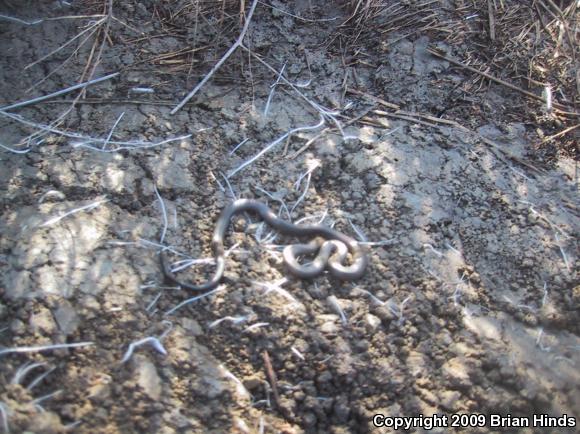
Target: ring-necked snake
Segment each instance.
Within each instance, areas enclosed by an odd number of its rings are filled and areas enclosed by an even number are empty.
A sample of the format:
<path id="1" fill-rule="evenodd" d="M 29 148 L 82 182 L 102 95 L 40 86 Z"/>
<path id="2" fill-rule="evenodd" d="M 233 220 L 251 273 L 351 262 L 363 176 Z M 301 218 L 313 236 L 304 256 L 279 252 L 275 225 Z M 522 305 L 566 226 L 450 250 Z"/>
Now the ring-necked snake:
<path id="1" fill-rule="evenodd" d="M 353 239 L 335 230 L 323 225 L 296 225 L 280 218 L 265 204 L 255 200 L 245 199 L 239 199 L 224 208 L 216 224 L 211 245 L 216 264 L 216 269 L 212 277 L 204 283 L 197 285 L 181 282 L 171 270 L 163 250 L 159 253 L 162 270 L 167 279 L 184 288 L 195 291 L 203 291 L 210 290 L 218 286 L 223 276 L 225 268 L 225 252 L 223 243 L 231 218 L 236 214 L 244 212 L 251 212 L 259 215 L 262 220 L 282 234 L 300 237 L 310 237 L 314 239 L 307 244 L 296 244 L 285 247 L 283 251 L 283 257 L 287 267 L 292 274 L 300 278 L 307 279 L 313 278 L 323 273 L 326 268 L 335 277 L 342 280 L 355 280 L 362 276 L 368 264 L 367 256 L 360 245 Z M 310 263 L 301 266 L 297 259 L 298 255 L 317 253 L 315 259 Z M 344 261 L 349 252 L 351 256 L 351 265 L 345 265 Z"/>

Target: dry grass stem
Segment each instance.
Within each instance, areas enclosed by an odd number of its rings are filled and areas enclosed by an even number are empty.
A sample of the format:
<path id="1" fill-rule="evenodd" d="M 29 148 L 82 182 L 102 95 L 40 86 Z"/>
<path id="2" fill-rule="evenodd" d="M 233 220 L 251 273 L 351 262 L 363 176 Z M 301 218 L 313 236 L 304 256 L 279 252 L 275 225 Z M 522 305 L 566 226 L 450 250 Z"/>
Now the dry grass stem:
<path id="1" fill-rule="evenodd" d="M 109 80 L 119 75 L 119 73 L 117 72 L 102 77 L 84 82 L 52 93 L 47 95 L 16 103 L 6 106 L 0 107 L 0 111 L 4 112 L 18 108 L 20 108 L 38 103 L 39 102 L 48 100 L 61 95 L 66 94 L 79 89 L 83 89 L 87 87 L 104 81 Z"/>
<path id="2" fill-rule="evenodd" d="M 447 56 L 442 52 L 435 48 L 431 47 L 428 48 L 428 52 L 435 56 L 455 65 L 480 75 L 490 80 L 523 94 L 524 95 L 541 102 L 546 102 L 545 97 L 537 95 L 496 77 L 465 64 Z M 568 111 L 571 109 L 563 105 L 553 102 L 552 106 L 560 110 Z M 572 112 L 576 117 L 580 117 L 580 113 Z"/>
<path id="3" fill-rule="evenodd" d="M 85 43 L 90 37 L 96 33 L 101 25 L 106 21 L 106 17 L 105 17 L 92 24 L 87 28 L 79 33 L 68 41 L 39 59 L 31 63 L 24 67 L 24 71 L 40 63 L 62 50 L 87 33 L 89 33 L 88 37 L 84 39 L 77 49 Z"/>
<path id="4" fill-rule="evenodd" d="M 159 243 L 163 245 L 165 238 L 167 231 L 168 225 L 168 221 L 167 212 L 164 201 L 159 192 L 156 185 L 154 185 L 154 191 L 155 193 L 160 206 L 161 211 L 163 220 L 163 228 L 160 237 Z"/>
<path id="5" fill-rule="evenodd" d="M 39 226 L 42 227 L 48 226 L 58 222 L 63 219 L 69 216 L 77 213 L 83 211 L 88 211 L 96 208 L 102 204 L 108 202 L 110 199 L 103 199 L 89 204 L 69 211 L 59 216 L 54 217 L 45 222 Z"/>
<path id="6" fill-rule="evenodd" d="M 319 128 L 324 125 L 324 119 L 321 115 L 320 121 L 316 125 L 300 127 L 295 128 L 287 132 L 269 144 L 258 153 L 254 156 L 247 160 L 239 166 L 231 171 L 227 174 L 227 178 L 231 178 L 236 174 L 265 154 L 277 145 L 291 136 L 291 135 L 299 132 L 311 130 Z"/>
<path id="7" fill-rule="evenodd" d="M 2 14 L 0 14 L 0 20 L 4 20 L 30 26 L 39 24 L 44 22 L 51 21 L 67 20 L 80 19 L 90 19 L 101 18 L 105 17 L 101 14 L 87 15 L 78 15 L 66 16 L 52 17 L 42 18 L 31 21 L 21 20 L 23 19 Z"/>
<path id="8" fill-rule="evenodd" d="M 0 349 L 0 356 L 5 354 L 22 353 L 40 352 L 57 350 L 83 347 L 90 346 L 94 345 L 94 342 L 77 342 L 79 343 L 61 344 L 34 346 L 17 347 L 11 348 L 6 348 Z"/>
<path id="9" fill-rule="evenodd" d="M 262 357 L 264 364 L 265 371 L 274 397 L 274 401 L 277 407 L 280 408 L 280 399 L 278 391 L 277 378 L 268 353 L 265 349 L 262 353 Z"/>
<path id="10" fill-rule="evenodd" d="M 172 314 L 179 309 L 183 308 L 182 307 L 199 300 L 210 296 L 213 295 L 218 292 L 222 291 L 227 287 L 224 285 L 220 285 L 215 289 L 197 296 L 188 299 L 180 303 L 176 306 L 168 311 L 163 315 L 168 316 Z"/>
<path id="11" fill-rule="evenodd" d="M 178 111 L 194 96 L 232 54 L 240 47 L 249 27 L 255 9 L 258 2 L 258 0 L 254 0 L 247 15 L 245 24 L 239 36 L 235 42 L 230 48 L 203 79 L 199 83 L 170 113 L 174 114 Z"/>
<path id="12" fill-rule="evenodd" d="M 163 355 L 167 355 L 167 352 L 163 346 L 158 338 L 154 337 L 147 337 L 135 342 L 130 344 L 122 359 L 120 363 L 122 364 L 127 362 L 132 356 L 135 349 L 146 344 L 151 344 L 156 351 Z"/>
<path id="13" fill-rule="evenodd" d="M 8 415 L 10 410 L 6 404 L 2 402 L 0 402 L 0 414 L 2 422 L 3 432 L 9 434 L 10 430 L 8 420 Z"/>

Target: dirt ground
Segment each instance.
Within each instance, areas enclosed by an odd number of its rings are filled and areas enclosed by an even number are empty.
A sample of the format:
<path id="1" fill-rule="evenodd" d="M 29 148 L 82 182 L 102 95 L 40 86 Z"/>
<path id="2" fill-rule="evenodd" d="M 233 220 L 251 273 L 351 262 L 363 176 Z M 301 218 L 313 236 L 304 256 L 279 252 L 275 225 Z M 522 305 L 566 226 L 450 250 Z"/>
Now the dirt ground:
<path id="1" fill-rule="evenodd" d="M 534 150 L 538 127 L 530 122 L 529 112 L 550 120 L 541 103 L 494 82 L 474 93 L 460 91 L 473 74 L 427 52 L 430 47 L 461 51 L 433 33 L 395 29 L 371 43 L 364 39 L 355 57 L 340 46 L 349 12 L 335 3 L 312 1 L 258 3 L 243 44 L 201 90 L 181 111 L 169 113 L 231 46 L 242 26 L 229 2 L 222 16 L 203 13 L 198 2 L 114 2 L 113 18 L 50 18 L 101 13 L 99 2 L 0 2 L 0 22 L 0 184 L 0 400 L 0 432 L 73 433 L 357 433 L 394 431 L 373 426 L 374 414 L 396 417 L 465 414 L 489 415 L 580 417 L 580 290 L 577 267 L 579 227 L 577 163 L 572 156 Z M 360 280 L 346 283 L 325 275 L 310 281 L 294 279 L 285 270 L 279 248 L 296 240 L 269 233 L 254 216 L 236 218 L 227 237 L 228 254 L 224 283 L 218 291 L 179 307 L 180 303 L 197 295 L 164 282 L 157 257 L 161 245 L 172 246 L 173 260 L 211 257 L 210 242 L 217 215 L 235 197 L 262 199 L 285 218 L 322 221 L 366 243 L 371 265 Z M 9 110 L 5 107 L 114 72 L 119 75 L 92 86 L 73 106 L 75 92 Z M 184 280 L 201 282 L 212 273 L 212 265 L 201 264 L 179 273 Z M 108 26 L 104 45 L 78 44 Z M 94 71 L 84 70 L 90 59 L 100 56 Z M 259 60 L 284 73 L 291 86 Z M 465 432 L 489 432 L 489 424 Z M 80 33 L 65 49 L 50 53 Z M 269 377 L 265 353 L 277 380 Z M 547 432 L 534 426 L 519 432 Z M 397 115 L 387 102 L 405 111 Z"/>

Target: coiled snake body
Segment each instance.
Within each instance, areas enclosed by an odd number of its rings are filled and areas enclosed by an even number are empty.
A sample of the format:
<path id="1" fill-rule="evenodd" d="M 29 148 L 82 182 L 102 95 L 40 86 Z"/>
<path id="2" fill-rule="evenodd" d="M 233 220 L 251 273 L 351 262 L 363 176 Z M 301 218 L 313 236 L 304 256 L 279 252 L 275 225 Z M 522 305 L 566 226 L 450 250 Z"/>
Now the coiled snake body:
<path id="1" fill-rule="evenodd" d="M 204 283 L 197 285 L 181 282 L 172 271 L 162 250 L 160 254 L 160 259 L 162 270 L 166 278 L 186 289 L 197 291 L 203 291 L 210 290 L 218 286 L 223 276 L 225 268 L 225 252 L 223 243 L 231 218 L 238 213 L 247 212 L 252 212 L 259 215 L 262 220 L 275 229 L 283 234 L 299 237 L 310 237 L 315 238 L 307 244 L 296 244 L 285 247 L 283 251 L 283 257 L 287 267 L 292 274 L 300 278 L 307 279 L 313 278 L 323 273 L 326 268 L 335 277 L 342 280 L 355 280 L 362 276 L 368 264 L 367 256 L 359 244 L 353 239 L 324 225 L 296 225 L 280 218 L 265 204 L 255 200 L 239 199 L 224 208 L 216 224 L 211 245 L 216 264 L 216 269 L 212 277 Z M 302 265 L 297 261 L 297 256 L 305 254 L 311 254 L 319 251 L 312 263 Z M 351 265 L 344 265 L 347 253 L 351 254 Z"/>

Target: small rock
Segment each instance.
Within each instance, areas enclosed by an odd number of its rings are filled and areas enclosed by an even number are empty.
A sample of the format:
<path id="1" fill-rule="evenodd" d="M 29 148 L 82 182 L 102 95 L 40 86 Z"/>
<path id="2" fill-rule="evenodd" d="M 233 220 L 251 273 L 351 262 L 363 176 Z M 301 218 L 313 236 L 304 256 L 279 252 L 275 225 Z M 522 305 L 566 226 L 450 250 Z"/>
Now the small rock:
<path id="1" fill-rule="evenodd" d="M 445 409 L 449 411 L 457 411 L 457 401 L 461 398 L 461 394 L 457 391 L 446 390 L 440 393 L 440 406 Z"/>
<path id="2" fill-rule="evenodd" d="M 338 330 L 338 327 L 335 321 L 326 321 L 320 328 L 321 332 L 325 334 L 336 334 Z"/>
<path id="3" fill-rule="evenodd" d="M 359 341 L 355 343 L 355 347 L 358 352 L 364 352 L 368 351 L 369 345 L 369 344 L 367 341 L 363 340 L 359 340 Z"/>
<path id="4" fill-rule="evenodd" d="M 50 412 L 41 412 L 32 416 L 29 421 L 28 426 L 28 430 L 37 433 L 51 434 L 55 434 L 63 432 L 64 428 L 59 417 L 56 413 Z"/>
<path id="5" fill-rule="evenodd" d="M 376 316 L 371 314 L 367 314 L 365 319 L 366 319 L 367 328 L 371 331 L 375 331 L 380 325 L 381 323 L 381 319 Z"/>
<path id="6" fill-rule="evenodd" d="M 193 387 L 197 392 L 210 399 L 216 399 L 226 391 L 228 385 L 227 381 L 223 381 L 227 378 L 226 372 L 222 366 L 217 366 L 216 370 L 217 361 L 203 360 L 205 361 L 198 366 L 199 372 L 199 378 L 193 383 Z M 243 392 L 241 387 L 235 387 L 240 390 L 239 396 Z"/>
<path id="7" fill-rule="evenodd" d="M 164 419 L 170 424 L 182 430 L 186 428 L 190 427 L 191 423 L 189 419 L 185 415 L 181 414 L 181 408 L 172 408 L 171 411 L 164 414 Z"/>
<path id="8" fill-rule="evenodd" d="M 150 398 L 155 401 L 159 400 L 161 393 L 161 382 L 155 366 L 150 360 L 143 356 L 135 356 L 135 370 L 138 376 L 137 383 Z"/>
<path id="9" fill-rule="evenodd" d="M 398 319 L 389 307 L 385 305 L 381 305 L 383 306 L 374 307 L 372 308 L 373 314 L 377 317 L 382 321 L 386 321 L 384 322 L 389 323 L 392 321 Z"/>
<path id="10" fill-rule="evenodd" d="M 453 386 L 458 387 L 470 387 L 471 383 L 467 369 L 466 363 L 465 359 L 456 357 L 447 361 L 443 366 L 443 372 L 445 377 Z"/>
<path id="11" fill-rule="evenodd" d="M 78 316 L 75 310 L 69 302 L 65 300 L 66 301 L 61 302 L 58 308 L 54 313 L 54 317 L 60 329 L 65 335 L 69 335 L 75 332 L 79 325 L 80 321 Z"/>
<path id="12" fill-rule="evenodd" d="M 318 375 L 317 380 L 318 383 L 321 384 L 329 382 L 332 380 L 332 375 L 330 371 L 325 371 Z"/>
<path id="13" fill-rule="evenodd" d="M 102 374 L 100 378 L 98 378 L 94 385 L 90 386 L 87 390 L 89 397 L 98 401 L 103 401 L 108 400 L 111 394 L 111 387 L 110 385 L 112 378 L 106 374 Z"/>
<path id="14" fill-rule="evenodd" d="M 348 420 L 350 413 L 350 408 L 347 399 L 343 396 L 339 396 L 335 401 L 333 409 L 334 418 L 337 423 L 344 423 Z"/>
<path id="15" fill-rule="evenodd" d="M 29 322 L 31 329 L 35 332 L 41 332 L 49 335 L 53 333 L 56 329 L 56 325 L 54 321 L 53 317 L 51 313 L 48 309 L 43 307 L 40 311 L 31 315 Z"/>
<path id="16" fill-rule="evenodd" d="M 436 395 L 432 392 L 426 389 L 421 389 L 420 393 L 425 402 L 431 405 L 436 406 L 439 402 L 439 401 Z"/>
<path id="17" fill-rule="evenodd" d="M 292 395 L 295 401 L 300 402 L 304 400 L 306 396 L 304 392 L 301 390 L 297 390 Z"/>
<path id="18" fill-rule="evenodd" d="M 365 175 L 364 180 L 365 178 L 366 188 L 369 190 L 374 190 L 380 187 L 381 183 L 381 179 L 380 178 L 377 174 L 373 172 L 370 172 Z"/>
<path id="19" fill-rule="evenodd" d="M 31 277 L 29 272 L 25 270 L 21 271 L 16 271 L 12 270 L 3 274 L 3 285 L 6 290 L 6 296 L 8 299 L 29 298 L 31 297 L 30 285 Z"/>
<path id="20" fill-rule="evenodd" d="M 10 324 L 10 331 L 15 335 L 21 335 L 25 333 L 26 329 L 24 322 L 19 319 L 14 319 Z"/>
<path id="21" fill-rule="evenodd" d="M 287 417 L 293 417 L 296 407 L 296 402 L 292 399 L 290 399 L 286 397 L 280 397 L 279 407 L 282 413 Z"/>
<path id="22" fill-rule="evenodd" d="M 199 336 L 203 334 L 203 331 L 200 325 L 196 320 L 188 318 L 182 318 L 180 322 L 183 328 L 191 333 L 192 336 Z"/>
<path id="23" fill-rule="evenodd" d="M 311 427 L 315 425 L 317 421 L 317 418 L 315 414 L 311 412 L 307 412 L 302 416 L 302 420 L 305 426 L 307 427 Z"/>
<path id="24" fill-rule="evenodd" d="M 409 371 L 413 376 L 420 376 L 428 371 L 428 366 L 427 361 L 425 357 L 422 353 L 415 351 L 410 351 L 407 360 Z"/>
<path id="25" fill-rule="evenodd" d="M 264 380 L 257 375 L 253 376 L 248 378 L 243 379 L 243 384 L 246 389 L 250 391 L 257 389 L 264 384 Z"/>
<path id="26" fill-rule="evenodd" d="M 54 294 L 60 296 L 66 297 L 70 295 L 70 290 L 66 282 L 61 275 L 57 272 L 53 266 L 45 265 L 34 270 L 34 278 L 36 281 L 40 290 L 46 294 Z"/>

